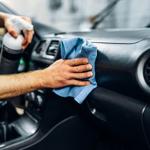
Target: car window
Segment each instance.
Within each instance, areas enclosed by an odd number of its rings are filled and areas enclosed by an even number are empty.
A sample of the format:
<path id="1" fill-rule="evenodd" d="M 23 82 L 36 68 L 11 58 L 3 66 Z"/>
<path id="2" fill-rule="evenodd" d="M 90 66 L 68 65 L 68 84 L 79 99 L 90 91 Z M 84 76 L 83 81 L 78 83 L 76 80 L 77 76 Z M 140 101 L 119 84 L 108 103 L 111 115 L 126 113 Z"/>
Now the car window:
<path id="1" fill-rule="evenodd" d="M 35 1 L 27 0 L 2 0 L 0 1 L 8 5 L 14 9 L 21 14 L 25 15 L 30 16 L 40 22 L 51 26 L 59 29 L 60 30 L 69 31 L 73 31 L 86 30 L 90 29 L 93 23 L 91 19 L 94 15 L 94 17 L 98 14 L 102 15 L 101 14 L 101 12 L 111 3 L 116 0 L 60 0 L 33 0 Z M 115 7 L 112 8 L 114 9 L 106 10 L 111 12 L 105 17 L 104 18 L 97 27 L 100 28 L 141 28 L 146 26 L 149 25 L 150 21 L 150 16 L 149 12 L 150 8 L 150 1 L 148 0 L 142 0 L 142 2 L 141 2 L 137 0 L 118 0 L 118 2 Z"/>

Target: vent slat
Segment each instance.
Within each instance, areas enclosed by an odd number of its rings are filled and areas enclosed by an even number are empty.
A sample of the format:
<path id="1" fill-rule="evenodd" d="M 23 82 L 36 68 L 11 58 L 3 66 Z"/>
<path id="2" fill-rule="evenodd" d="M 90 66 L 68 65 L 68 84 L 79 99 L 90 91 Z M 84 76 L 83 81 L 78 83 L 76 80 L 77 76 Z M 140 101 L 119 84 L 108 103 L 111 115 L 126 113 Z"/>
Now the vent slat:
<path id="1" fill-rule="evenodd" d="M 150 73 L 149 72 L 145 72 L 146 76 L 150 76 Z"/>
<path id="2" fill-rule="evenodd" d="M 150 70 L 150 66 L 147 66 L 146 70 Z"/>
<path id="3" fill-rule="evenodd" d="M 150 87 L 150 60 L 149 58 L 145 64 L 144 69 L 143 71 L 144 75 L 144 77 L 146 82 Z"/>

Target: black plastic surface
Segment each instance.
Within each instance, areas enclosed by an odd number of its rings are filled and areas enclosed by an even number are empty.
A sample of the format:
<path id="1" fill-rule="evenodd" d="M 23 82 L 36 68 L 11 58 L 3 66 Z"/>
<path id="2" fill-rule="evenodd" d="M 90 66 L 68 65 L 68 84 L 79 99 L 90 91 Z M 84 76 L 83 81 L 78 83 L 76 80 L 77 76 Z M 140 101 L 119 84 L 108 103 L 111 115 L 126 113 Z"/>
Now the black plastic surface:
<path id="1" fill-rule="evenodd" d="M 110 130 L 112 135 L 120 140 L 125 141 L 135 142 L 140 142 L 140 144 L 146 145 L 146 143 L 141 122 L 142 116 L 142 112 L 146 104 L 144 102 L 122 95 L 112 91 L 101 88 L 97 88 L 92 92 L 88 98 L 88 105 L 90 110 L 91 110 L 95 109 L 95 113 L 92 114 L 101 122 L 105 122 L 108 126 Z"/>

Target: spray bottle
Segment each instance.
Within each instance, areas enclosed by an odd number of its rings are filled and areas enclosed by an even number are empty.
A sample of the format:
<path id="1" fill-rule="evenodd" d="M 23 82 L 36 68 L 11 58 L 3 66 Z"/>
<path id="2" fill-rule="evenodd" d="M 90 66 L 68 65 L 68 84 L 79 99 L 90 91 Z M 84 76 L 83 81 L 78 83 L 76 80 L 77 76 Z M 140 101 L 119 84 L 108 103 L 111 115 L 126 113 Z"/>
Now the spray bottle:
<path id="1" fill-rule="evenodd" d="M 6 33 L 3 38 L 1 51 L 0 54 L 0 74 L 9 74 L 16 73 L 18 68 L 20 57 L 21 59 L 21 55 L 23 52 L 22 45 L 24 38 L 22 34 L 21 35 L 21 31 L 26 30 L 33 30 L 33 25 L 18 17 L 14 16 L 10 16 L 10 18 L 8 20 L 13 26 L 18 34 L 17 38 L 12 37 L 9 33 Z"/>

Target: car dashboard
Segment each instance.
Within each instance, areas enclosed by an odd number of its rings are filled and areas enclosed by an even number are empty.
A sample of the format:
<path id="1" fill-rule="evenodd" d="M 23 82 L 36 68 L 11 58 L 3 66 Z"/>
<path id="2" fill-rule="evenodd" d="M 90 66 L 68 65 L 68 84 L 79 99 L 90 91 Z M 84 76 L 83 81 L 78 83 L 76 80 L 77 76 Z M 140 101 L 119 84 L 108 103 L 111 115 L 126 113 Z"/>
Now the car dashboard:
<path id="1" fill-rule="evenodd" d="M 149 68 L 150 58 L 149 54 L 150 52 L 149 35 L 150 31 L 145 29 L 135 30 L 112 30 L 107 30 L 100 31 L 84 32 L 80 32 L 61 34 L 44 35 L 41 40 L 38 40 L 35 45 L 32 52 L 31 56 L 31 60 L 43 64 L 48 65 L 52 63 L 60 57 L 60 42 L 65 39 L 80 36 L 86 38 L 90 42 L 97 46 L 98 54 L 96 62 L 96 77 L 98 84 L 105 87 L 108 82 L 111 83 L 111 80 L 116 80 L 121 83 L 129 79 L 132 81 L 136 88 L 142 89 L 141 93 L 148 95 L 150 94 L 149 75 Z M 113 75 L 114 79 L 111 77 Z M 135 96 L 134 94 L 131 96 Z"/>
<path id="2" fill-rule="evenodd" d="M 106 122 L 112 126 L 114 131 L 125 137 L 129 138 L 129 139 L 134 137 L 135 133 L 141 135 L 138 137 L 143 137 L 141 131 L 139 131 L 140 126 L 136 128 L 133 126 L 140 123 L 135 119 L 141 117 L 141 113 L 146 113 L 144 120 L 145 127 L 149 125 L 148 115 L 150 115 L 148 106 L 150 94 L 150 60 L 150 29 L 124 30 L 122 29 L 118 30 L 108 29 L 98 31 L 98 30 L 87 32 L 62 33 L 43 35 L 35 35 L 30 48 L 30 64 L 27 71 L 31 71 L 44 68 L 50 65 L 58 59 L 61 58 L 60 53 L 60 43 L 62 40 L 79 36 L 83 37 L 94 44 L 97 48 L 96 70 L 96 80 L 99 87 L 92 91 L 85 101 L 87 107 L 90 114 L 98 120 L 98 122 Z M 48 135 L 50 129 L 61 120 L 74 115 L 76 113 L 67 109 L 73 106 L 80 107 L 72 100 L 68 103 L 65 98 L 61 98 L 57 96 L 49 89 L 40 89 L 23 95 L 25 114 L 9 124 L 10 128 L 13 128 L 14 135 L 18 135 L 0 145 L 2 149 L 10 148 L 14 144 L 14 149 L 21 145 L 28 145 L 32 140 L 36 145 L 36 142 L 42 140 L 42 137 Z M 120 114 L 124 117 L 124 122 L 119 115 L 117 123 L 114 116 L 118 113 L 114 111 L 118 105 L 121 106 Z M 123 131 L 122 129 L 127 121 L 131 121 L 133 124 Z M 102 103 L 102 98 L 104 99 L 107 97 L 110 101 Z M 61 109 L 66 109 L 68 113 L 62 113 Z M 134 115 L 129 118 L 126 113 L 130 113 Z M 59 109 L 58 113 L 54 111 L 54 108 Z M 132 130 L 134 133 L 127 133 L 128 130 Z M 144 129 L 149 133 L 149 128 Z M 112 97 L 117 101 L 111 101 Z M 110 105 L 112 109 L 107 109 Z M 109 94 L 105 97 L 105 93 Z M 132 102 L 135 101 L 135 104 Z M 126 100 L 126 104 L 124 104 Z"/>

